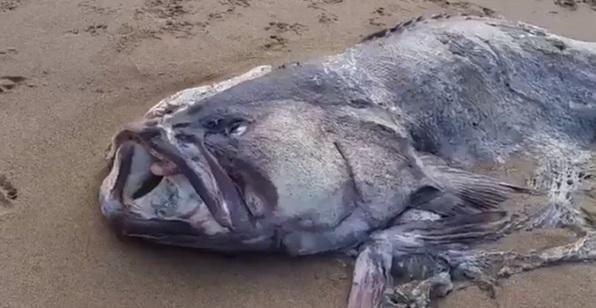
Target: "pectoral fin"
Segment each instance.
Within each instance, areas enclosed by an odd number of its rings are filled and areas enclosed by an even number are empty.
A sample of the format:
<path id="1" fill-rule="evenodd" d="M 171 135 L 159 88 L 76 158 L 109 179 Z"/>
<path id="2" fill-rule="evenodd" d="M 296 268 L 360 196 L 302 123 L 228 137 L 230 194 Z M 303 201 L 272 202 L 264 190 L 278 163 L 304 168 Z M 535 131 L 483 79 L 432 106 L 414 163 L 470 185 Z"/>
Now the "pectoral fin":
<path id="1" fill-rule="evenodd" d="M 450 167 L 433 157 L 422 156 L 420 161 L 424 164 L 421 168 L 427 177 L 421 186 L 410 197 L 410 207 L 431 211 L 443 216 L 449 216 L 463 214 L 474 214 L 495 209 L 501 203 L 509 198 L 512 193 L 531 193 L 530 189 L 512 184 L 502 182 L 493 178 L 459 169 Z"/>

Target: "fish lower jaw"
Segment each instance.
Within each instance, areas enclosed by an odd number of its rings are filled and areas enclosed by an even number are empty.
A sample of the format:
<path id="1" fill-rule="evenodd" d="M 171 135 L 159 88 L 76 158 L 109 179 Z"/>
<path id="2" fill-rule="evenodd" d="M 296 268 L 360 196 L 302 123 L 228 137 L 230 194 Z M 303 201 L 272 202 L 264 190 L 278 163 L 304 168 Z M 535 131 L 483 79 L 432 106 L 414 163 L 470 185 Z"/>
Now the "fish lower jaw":
<path id="1" fill-rule="evenodd" d="M 103 216 L 110 220 L 110 219 L 120 215 L 123 211 L 123 206 L 121 202 L 113 198 L 107 197 L 100 193 L 100 209 Z"/>

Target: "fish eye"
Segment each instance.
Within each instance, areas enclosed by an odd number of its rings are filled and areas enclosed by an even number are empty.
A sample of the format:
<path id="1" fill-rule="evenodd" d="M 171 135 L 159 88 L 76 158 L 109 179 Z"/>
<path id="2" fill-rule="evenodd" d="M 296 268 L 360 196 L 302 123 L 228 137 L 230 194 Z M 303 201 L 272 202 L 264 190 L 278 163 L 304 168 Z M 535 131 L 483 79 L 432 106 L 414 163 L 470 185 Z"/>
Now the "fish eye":
<path id="1" fill-rule="evenodd" d="M 235 121 L 229 126 L 228 131 L 228 135 L 233 136 L 239 136 L 245 133 L 247 129 L 247 125 L 246 122 L 242 121 Z"/>
<path id="2" fill-rule="evenodd" d="M 208 121 L 204 124 L 204 127 L 210 130 L 215 130 L 219 128 L 222 122 L 222 120 L 218 118 L 214 119 L 212 119 Z"/>

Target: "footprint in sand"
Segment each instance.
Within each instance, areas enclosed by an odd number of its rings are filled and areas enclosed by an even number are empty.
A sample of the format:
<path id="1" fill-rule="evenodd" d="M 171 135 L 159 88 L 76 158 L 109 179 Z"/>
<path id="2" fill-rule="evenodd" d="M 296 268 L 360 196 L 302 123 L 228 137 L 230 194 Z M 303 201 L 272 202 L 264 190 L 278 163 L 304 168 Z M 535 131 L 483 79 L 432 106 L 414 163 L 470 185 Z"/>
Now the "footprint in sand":
<path id="1" fill-rule="evenodd" d="M 202 26 L 201 22 L 197 23 L 192 21 L 192 17 L 194 10 L 193 3 L 185 0 L 145 0 L 144 6 L 135 12 L 135 19 L 146 19 L 151 22 L 159 25 L 160 32 L 172 34 L 177 38 L 191 38 L 194 34 L 193 30 L 195 26 Z"/>
<path id="2" fill-rule="evenodd" d="M 344 0 L 305 0 L 303 1 L 307 2 L 307 7 L 311 8 L 312 9 L 326 11 L 326 6 L 337 4 L 344 2 Z"/>
<path id="3" fill-rule="evenodd" d="M 100 4 L 96 3 L 98 1 L 94 0 L 87 0 L 80 2 L 77 6 L 82 9 L 84 13 L 91 13 L 99 15 L 108 15 L 116 13 L 119 9 L 114 8 L 106 6 L 102 6 L 100 2 Z"/>
<path id="4" fill-rule="evenodd" d="M 25 77 L 19 76 L 1 76 L 0 79 L 0 94 L 11 91 L 12 90 L 18 86 L 22 85 L 26 79 Z"/>
<path id="5" fill-rule="evenodd" d="M 278 34 L 286 33 L 291 31 L 297 35 L 302 35 L 303 32 L 307 30 L 307 26 L 297 23 L 290 24 L 283 22 L 269 22 L 268 27 L 267 25 L 264 29 L 267 31 L 272 31 L 277 33 Z"/>
<path id="6" fill-rule="evenodd" d="M 334 23 L 338 21 L 338 19 L 337 15 L 330 13 L 323 12 L 318 15 L 319 21 L 319 23 L 326 25 L 329 25 Z"/>
<path id="7" fill-rule="evenodd" d="M 559 6 L 572 10 L 577 10 L 579 6 L 579 5 L 584 4 L 588 5 L 590 7 L 594 10 L 596 10 L 596 0 L 555 0 L 554 3 Z"/>
<path id="8" fill-rule="evenodd" d="M 268 42 L 263 45 L 263 49 L 268 50 L 277 51 L 281 51 L 285 50 L 286 51 L 290 51 L 287 49 L 287 45 L 289 41 L 285 38 L 281 36 L 277 35 L 270 35 L 269 38 L 269 42 Z"/>
<path id="9" fill-rule="evenodd" d="M 214 12 L 210 12 L 207 17 L 207 22 L 222 20 L 228 16 L 233 16 L 239 14 L 239 9 L 247 8 L 251 6 L 251 1 L 247 0 L 221 0 L 219 2 L 223 9 L 219 11 Z"/>
<path id="10" fill-rule="evenodd" d="M 373 25 L 374 26 L 383 26 L 387 25 L 385 23 L 380 21 L 383 17 L 387 16 L 391 16 L 391 13 L 386 12 L 385 8 L 381 7 L 378 8 L 371 13 L 373 17 L 369 18 L 369 24 Z"/>
<path id="11" fill-rule="evenodd" d="M 87 34 L 88 33 L 93 36 L 96 36 L 106 31 L 107 29 L 107 25 L 105 24 L 92 24 L 94 25 L 90 25 L 84 30 Z"/>
<path id="12" fill-rule="evenodd" d="M 283 22 L 269 22 L 268 25 L 264 29 L 269 32 L 272 32 L 273 34 L 269 36 L 268 42 L 261 47 L 266 50 L 281 51 L 285 50 L 288 51 L 287 46 L 289 40 L 284 36 L 287 35 L 300 36 L 309 29 L 306 26 L 298 23 L 291 24 Z"/>
<path id="13" fill-rule="evenodd" d="M 4 12 L 14 10 L 21 4 L 21 1 L 19 0 L 0 0 L 0 12 Z"/>
<path id="14" fill-rule="evenodd" d="M 9 181 L 5 175 L 0 174 L 0 207 L 8 207 L 12 206 L 12 201 L 17 199 L 18 193 L 17 195 L 17 190 L 10 181 Z"/>
<path id="15" fill-rule="evenodd" d="M 13 48 L 9 48 L 5 49 L 0 49 L 0 56 L 3 55 L 16 55 L 18 53 L 17 49 Z"/>

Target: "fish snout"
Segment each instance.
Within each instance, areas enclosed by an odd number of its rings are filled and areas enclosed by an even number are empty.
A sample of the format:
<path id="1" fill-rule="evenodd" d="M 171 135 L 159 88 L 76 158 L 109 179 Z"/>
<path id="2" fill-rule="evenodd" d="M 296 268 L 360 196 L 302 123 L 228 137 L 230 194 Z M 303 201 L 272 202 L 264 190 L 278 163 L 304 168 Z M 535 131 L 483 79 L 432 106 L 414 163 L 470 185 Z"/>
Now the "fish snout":
<path id="1" fill-rule="evenodd" d="M 165 136 L 165 130 L 157 125 L 154 121 L 144 121 L 127 125 L 114 136 L 109 156 L 109 173 L 102 183 L 99 194 L 100 208 L 103 215 L 110 221 L 127 214 L 130 206 L 137 199 L 152 191 L 160 182 L 166 176 L 174 174 L 177 167 L 154 149 L 153 143 Z"/>

